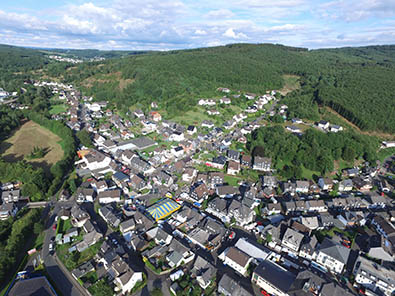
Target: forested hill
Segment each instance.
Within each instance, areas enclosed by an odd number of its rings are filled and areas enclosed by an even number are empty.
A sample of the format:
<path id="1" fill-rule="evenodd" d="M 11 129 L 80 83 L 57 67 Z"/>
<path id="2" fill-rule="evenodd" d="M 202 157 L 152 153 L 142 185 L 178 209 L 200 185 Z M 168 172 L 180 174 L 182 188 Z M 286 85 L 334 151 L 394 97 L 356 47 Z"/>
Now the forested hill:
<path id="1" fill-rule="evenodd" d="M 132 106 L 147 109 L 150 102 L 154 100 L 170 114 L 176 115 L 195 106 L 198 98 L 219 95 L 215 90 L 219 87 L 227 87 L 235 91 L 262 93 L 272 89 L 281 89 L 284 84 L 284 74 L 299 75 L 302 88 L 287 95 L 285 101 L 289 106 L 289 115 L 316 120 L 320 118 L 318 106 L 328 106 L 362 129 L 395 133 L 395 46 L 375 46 L 352 48 L 309 50 L 270 44 L 235 44 L 218 47 L 162 52 L 151 52 L 118 58 L 108 59 L 104 61 L 74 65 L 61 63 L 51 63 L 45 67 L 47 76 L 56 77 L 75 84 L 83 90 L 86 95 L 93 95 L 98 100 L 106 99 L 115 102 L 120 109 Z"/>
<path id="2" fill-rule="evenodd" d="M 45 54 L 33 49 L 29 49 L 18 47 L 6 45 L 0 45 L 0 87 L 10 92 L 19 90 L 21 86 L 22 87 L 24 79 L 31 78 L 30 71 L 39 69 L 44 67 L 47 63 L 47 59 L 45 56 Z"/>
<path id="3" fill-rule="evenodd" d="M 145 108 L 152 100 L 158 101 L 162 107 L 175 114 L 186 110 L 196 104 L 197 97 L 215 95 L 216 87 L 227 87 L 233 90 L 261 93 L 271 89 L 279 89 L 284 85 L 283 74 L 293 74 L 301 76 L 302 89 L 291 94 L 286 100 L 290 107 L 291 116 L 313 119 L 319 118 L 317 104 L 329 106 L 362 129 L 383 131 L 389 133 L 395 133 L 395 46 L 376 46 L 353 48 L 311 50 L 268 44 L 256 45 L 248 44 L 235 44 L 219 47 L 163 52 L 110 60 L 100 63 L 85 63 L 69 71 L 65 78 L 70 81 L 79 84 L 87 94 L 94 94 L 98 100 L 109 99 L 124 107 L 135 105 Z"/>

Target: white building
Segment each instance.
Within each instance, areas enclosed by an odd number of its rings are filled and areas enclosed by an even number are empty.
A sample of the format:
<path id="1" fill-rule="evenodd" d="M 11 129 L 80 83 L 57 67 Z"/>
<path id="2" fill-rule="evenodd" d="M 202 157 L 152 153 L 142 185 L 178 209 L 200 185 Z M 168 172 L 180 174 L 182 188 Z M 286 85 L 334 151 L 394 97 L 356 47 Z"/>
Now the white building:
<path id="1" fill-rule="evenodd" d="M 325 238 L 320 246 L 316 260 L 317 263 L 323 266 L 333 273 L 340 274 L 342 273 L 347 262 L 349 256 L 350 250 L 342 245 L 336 243 L 329 239 Z"/>
<path id="2" fill-rule="evenodd" d="M 247 276 L 247 270 L 252 258 L 250 257 L 245 253 L 238 249 L 234 247 L 228 247 L 219 257 L 222 261 L 223 259 L 224 264 L 227 265 L 236 271 L 240 274 L 244 276 Z"/>

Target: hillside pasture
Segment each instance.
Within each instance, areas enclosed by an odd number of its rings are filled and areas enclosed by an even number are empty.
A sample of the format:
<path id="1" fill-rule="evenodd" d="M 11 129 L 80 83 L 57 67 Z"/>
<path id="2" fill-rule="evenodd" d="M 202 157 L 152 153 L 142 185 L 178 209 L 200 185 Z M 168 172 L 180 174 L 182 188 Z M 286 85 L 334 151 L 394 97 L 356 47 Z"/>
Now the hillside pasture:
<path id="1" fill-rule="evenodd" d="M 43 168 L 48 171 L 52 165 L 62 159 L 63 155 L 63 151 L 60 144 L 61 138 L 51 132 L 47 129 L 39 125 L 32 121 L 27 121 L 16 130 L 11 137 L 7 139 L 0 144 L 0 154 L 3 159 L 8 162 L 15 162 L 24 159 L 34 166 Z M 43 158 L 29 159 L 27 158 L 33 150 L 34 147 L 44 148 L 46 152 Z"/>

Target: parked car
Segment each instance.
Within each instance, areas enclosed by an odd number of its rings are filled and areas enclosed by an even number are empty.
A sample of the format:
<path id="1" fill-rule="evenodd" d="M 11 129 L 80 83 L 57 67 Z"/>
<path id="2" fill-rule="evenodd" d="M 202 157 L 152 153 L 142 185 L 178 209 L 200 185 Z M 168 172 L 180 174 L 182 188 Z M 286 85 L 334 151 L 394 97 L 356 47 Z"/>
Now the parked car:
<path id="1" fill-rule="evenodd" d="M 49 251 L 52 252 L 54 251 L 54 244 L 51 242 L 49 245 Z"/>
<path id="2" fill-rule="evenodd" d="M 233 231 L 232 231 L 229 236 L 229 240 L 230 238 L 231 240 L 235 238 L 236 237 L 236 233 Z"/>
<path id="3" fill-rule="evenodd" d="M 52 227 L 53 230 L 56 230 L 57 226 L 57 224 L 54 224 Z"/>

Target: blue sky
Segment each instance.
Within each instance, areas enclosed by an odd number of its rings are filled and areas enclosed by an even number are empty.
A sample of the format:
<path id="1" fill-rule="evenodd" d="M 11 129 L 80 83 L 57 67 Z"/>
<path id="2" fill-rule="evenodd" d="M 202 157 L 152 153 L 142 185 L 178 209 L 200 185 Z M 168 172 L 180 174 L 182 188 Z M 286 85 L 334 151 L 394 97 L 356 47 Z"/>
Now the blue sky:
<path id="1" fill-rule="evenodd" d="M 140 50 L 161 50 L 204 47 L 235 43 L 278 43 L 287 45 L 314 48 L 352 46 L 380 44 L 395 44 L 395 0 L 210 0 L 55 0 L 13 0 L 0 4 L 0 43 L 27 46 L 63 48 L 86 48 Z"/>

